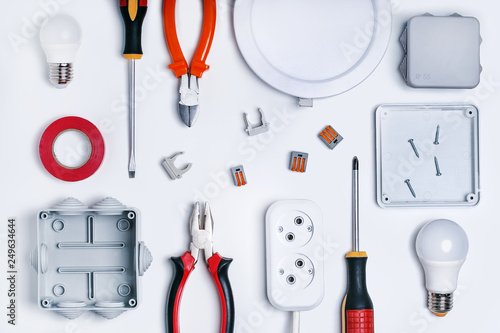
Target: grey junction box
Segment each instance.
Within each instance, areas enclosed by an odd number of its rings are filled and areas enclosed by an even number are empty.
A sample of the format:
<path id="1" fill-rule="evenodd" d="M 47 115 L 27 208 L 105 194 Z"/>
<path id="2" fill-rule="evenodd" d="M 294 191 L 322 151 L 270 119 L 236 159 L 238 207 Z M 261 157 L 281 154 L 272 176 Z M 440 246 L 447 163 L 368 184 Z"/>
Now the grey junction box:
<path id="1" fill-rule="evenodd" d="M 482 41 L 480 34 L 480 23 L 475 17 L 463 17 L 458 14 L 442 17 L 427 14 L 413 17 L 408 21 L 400 40 L 405 52 L 405 55 L 400 67 L 401 72 L 408 86 L 416 88 L 445 88 L 468 89 L 476 87 L 480 81 L 480 74 L 482 69 L 480 63 L 480 45 Z"/>
<path id="2" fill-rule="evenodd" d="M 51 310 L 64 316 L 69 319 L 74 319 L 89 310 L 110 320 L 126 311 L 136 309 L 140 302 L 140 288 L 139 279 L 149 267 L 152 261 L 151 253 L 140 239 L 140 213 L 138 209 L 127 207 L 114 198 L 107 197 L 89 208 L 74 198 L 68 198 L 52 208 L 39 211 L 37 221 L 37 245 L 31 253 L 31 263 L 38 275 L 38 303 L 43 310 Z"/>

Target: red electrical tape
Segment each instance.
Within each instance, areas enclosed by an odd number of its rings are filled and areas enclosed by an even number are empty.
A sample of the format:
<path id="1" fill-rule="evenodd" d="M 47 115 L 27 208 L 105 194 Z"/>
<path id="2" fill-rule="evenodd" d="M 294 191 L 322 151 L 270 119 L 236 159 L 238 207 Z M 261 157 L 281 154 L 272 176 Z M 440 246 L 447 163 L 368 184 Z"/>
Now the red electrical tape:
<path id="1" fill-rule="evenodd" d="M 95 125 L 85 119 L 78 117 L 71 116 L 59 119 L 50 124 L 44 132 L 41 138 L 39 148 L 39 152 L 41 160 L 45 168 L 50 174 L 59 179 L 70 182 L 83 180 L 95 173 L 103 161 L 105 149 L 103 137 Z M 59 163 L 55 156 L 54 149 L 54 145 L 55 141 L 59 135 L 68 130 L 74 130 L 82 132 L 89 140 L 91 145 L 91 153 L 89 159 L 81 166 L 77 168 L 69 168 L 64 166 Z"/>

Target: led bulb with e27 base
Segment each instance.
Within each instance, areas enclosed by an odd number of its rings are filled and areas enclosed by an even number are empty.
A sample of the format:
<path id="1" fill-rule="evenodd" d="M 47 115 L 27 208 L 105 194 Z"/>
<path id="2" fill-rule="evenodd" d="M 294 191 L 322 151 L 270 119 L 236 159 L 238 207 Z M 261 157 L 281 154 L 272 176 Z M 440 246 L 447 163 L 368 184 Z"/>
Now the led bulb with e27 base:
<path id="1" fill-rule="evenodd" d="M 416 243 L 416 251 L 420 261 L 424 269 L 426 280 L 426 288 L 428 291 L 428 307 L 436 316 L 443 317 L 453 308 L 453 292 L 456 291 L 459 272 L 467 256 L 469 244 L 467 236 L 465 232 L 459 225 L 452 221 L 444 219 L 440 219 L 428 223 L 422 227 L 417 236 Z"/>
<path id="2" fill-rule="evenodd" d="M 81 28 L 79 24 L 72 16 L 61 14 L 46 20 L 42 25 L 40 32 L 41 45 L 45 52 L 50 72 L 49 77 L 52 84 L 57 88 L 65 88 L 71 81 L 73 77 L 73 63 L 81 44 Z"/>

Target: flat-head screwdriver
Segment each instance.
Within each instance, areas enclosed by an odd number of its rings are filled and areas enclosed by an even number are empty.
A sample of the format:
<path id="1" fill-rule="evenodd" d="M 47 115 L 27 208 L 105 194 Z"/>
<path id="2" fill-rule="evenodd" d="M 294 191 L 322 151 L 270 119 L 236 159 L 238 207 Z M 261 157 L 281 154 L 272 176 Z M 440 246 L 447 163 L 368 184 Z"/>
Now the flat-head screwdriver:
<path id="1" fill-rule="evenodd" d="M 347 253 L 346 257 L 347 265 L 347 291 L 342 306 L 342 333 L 374 333 L 374 319 L 373 304 L 368 292 L 366 284 L 366 268 L 367 256 L 366 252 L 359 251 L 359 198 L 358 169 L 359 163 L 357 157 L 353 157 L 353 171 L 352 193 L 352 237 L 353 247 L 352 251 Z"/>
<path id="2" fill-rule="evenodd" d="M 129 149 L 130 149 L 128 170 L 129 172 L 129 178 L 135 178 L 136 165 L 135 156 L 135 59 L 141 59 L 143 54 L 141 45 L 142 31 L 142 26 L 147 10 L 147 0 L 120 0 L 120 10 L 125 26 L 125 44 L 123 54 L 125 58 L 129 60 Z"/>

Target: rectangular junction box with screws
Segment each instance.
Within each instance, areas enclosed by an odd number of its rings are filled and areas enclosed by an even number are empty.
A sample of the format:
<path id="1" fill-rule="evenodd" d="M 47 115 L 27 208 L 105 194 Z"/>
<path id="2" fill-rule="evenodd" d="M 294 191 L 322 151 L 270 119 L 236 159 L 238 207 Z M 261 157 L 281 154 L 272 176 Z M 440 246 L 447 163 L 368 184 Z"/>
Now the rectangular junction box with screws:
<path id="1" fill-rule="evenodd" d="M 139 277 L 143 275 L 152 262 L 152 257 L 144 242 L 139 241 L 140 212 L 136 209 L 127 207 L 115 199 L 107 198 L 89 208 L 76 199 L 68 198 L 52 208 L 39 211 L 37 221 L 37 245 L 31 254 L 31 263 L 38 275 L 38 304 L 42 309 L 54 311 L 69 319 L 73 319 L 90 310 L 108 319 L 113 319 L 125 311 L 135 309 L 140 303 L 140 290 Z"/>
<path id="2" fill-rule="evenodd" d="M 456 105 L 381 105 L 376 112 L 376 147 L 377 169 L 377 202 L 382 207 L 475 206 L 480 200 L 479 172 L 479 111 L 474 105 Z M 411 139 L 416 150 L 409 143 Z"/>
<path id="3" fill-rule="evenodd" d="M 288 311 L 296 311 L 309 310 L 320 304 L 324 296 L 323 258 L 322 247 L 317 245 L 323 243 L 323 228 L 322 213 L 320 209 L 314 202 L 307 200 L 282 200 L 272 204 L 267 211 L 266 218 L 267 295 L 270 303 L 279 310 Z"/>

